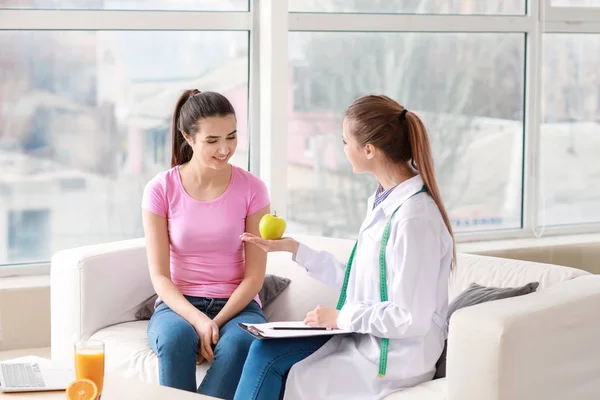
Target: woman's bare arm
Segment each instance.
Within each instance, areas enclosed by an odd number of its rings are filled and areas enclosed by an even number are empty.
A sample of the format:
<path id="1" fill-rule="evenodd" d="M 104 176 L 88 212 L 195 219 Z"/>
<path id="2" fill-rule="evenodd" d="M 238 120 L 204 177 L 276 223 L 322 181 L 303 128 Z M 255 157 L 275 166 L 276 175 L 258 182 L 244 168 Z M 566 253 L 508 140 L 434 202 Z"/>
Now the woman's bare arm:
<path id="1" fill-rule="evenodd" d="M 265 275 L 267 254 L 255 246 L 251 246 L 245 245 L 245 274 L 243 280 L 233 293 L 223 308 L 213 320 L 220 327 L 222 326 L 246 307 L 258 293 L 261 290 Z M 266 206 L 254 214 L 250 215 L 246 218 L 246 231 L 255 234 L 259 235 L 259 223 L 261 218 L 266 214 L 270 212 L 270 206 Z"/>
<path id="2" fill-rule="evenodd" d="M 153 286 L 157 294 L 164 303 L 175 312 L 191 324 L 195 326 L 209 318 L 193 306 L 182 294 L 172 281 L 170 274 L 170 251 L 167 224 L 166 218 L 157 215 L 143 209 L 143 221 L 146 241 L 147 255 L 149 267 L 149 271 Z"/>

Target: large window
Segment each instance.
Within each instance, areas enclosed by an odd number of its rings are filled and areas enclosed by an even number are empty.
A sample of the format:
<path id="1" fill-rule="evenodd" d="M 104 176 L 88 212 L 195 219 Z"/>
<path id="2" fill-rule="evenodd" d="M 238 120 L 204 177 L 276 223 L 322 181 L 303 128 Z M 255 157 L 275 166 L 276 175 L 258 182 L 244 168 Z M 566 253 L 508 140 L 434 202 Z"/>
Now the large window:
<path id="1" fill-rule="evenodd" d="M 543 122 L 541 128 L 541 179 L 539 213 L 541 225 L 553 225 L 600 222 L 600 186 L 595 183 L 600 177 L 600 34 L 547 34 L 544 39 L 544 53 L 542 95 L 543 103 Z"/>
<path id="2" fill-rule="evenodd" d="M 0 31 L 0 215 L 1 231 L 0 239 L 0 263 L 47 261 L 59 249 L 143 236 L 140 204 L 143 187 L 154 175 L 170 166 L 170 121 L 175 103 L 182 90 L 191 88 L 220 91 L 231 100 L 238 114 L 239 147 L 232 162 L 247 169 L 248 162 L 248 36 L 248 32 L 204 31 L 199 32 L 173 31 Z"/>
<path id="3" fill-rule="evenodd" d="M 387 94 L 421 116 L 429 131 L 440 190 L 459 241 L 600 232 L 600 193 L 595 182 L 600 173 L 600 73 L 600 0 L 54 0 L 0 0 L 0 264 L 47 262 L 58 249 L 143 236 L 140 207 L 142 188 L 155 174 L 170 167 L 170 120 L 175 101 L 184 88 L 221 91 L 232 101 L 238 113 L 239 148 L 232 162 L 260 176 L 270 189 L 271 207 L 288 221 L 288 234 L 306 233 L 336 237 L 355 238 L 377 183 L 370 176 L 353 174 L 344 155 L 341 137 L 343 111 L 358 97 L 367 94 Z"/>
<path id="4" fill-rule="evenodd" d="M 516 228 L 521 227 L 521 208 L 523 141 L 523 113 L 525 38 L 523 34 L 365 33 L 298 33 L 290 33 L 290 59 L 294 92 L 288 142 L 288 213 L 290 222 L 295 230 L 326 236 L 355 237 L 366 212 L 366 200 L 374 191 L 372 176 L 354 175 L 343 153 L 341 138 L 342 111 L 358 96 L 371 93 L 387 94 L 423 118 L 430 133 L 441 191 L 456 231 L 465 231 Z M 299 151 L 308 138 L 312 139 L 310 153 Z"/>

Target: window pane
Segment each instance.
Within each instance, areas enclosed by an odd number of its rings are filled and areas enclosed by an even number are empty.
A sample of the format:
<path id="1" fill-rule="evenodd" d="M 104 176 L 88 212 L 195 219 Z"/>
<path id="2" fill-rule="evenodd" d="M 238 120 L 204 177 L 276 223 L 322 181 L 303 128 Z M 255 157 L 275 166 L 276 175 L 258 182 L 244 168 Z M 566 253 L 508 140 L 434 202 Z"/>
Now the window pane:
<path id="1" fill-rule="evenodd" d="M 600 76 L 597 69 L 600 64 L 600 35 L 586 34 L 546 34 L 544 38 L 544 53 L 542 94 L 543 104 L 543 122 L 541 128 L 541 155 L 540 224 L 551 225 L 594 222 L 600 221 L 600 187 L 597 183 L 600 176 L 600 162 L 597 158 L 600 154 Z"/>
<path id="2" fill-rule="evenodd" d="M 526 0 L 406 0 L 399 1 L 385 0 L 289 0 L 289 10 L 293 12 L 369 13 L 397 13 L 420 14 L 488 14 L 521 15 L 526 13 Z"/>
<path id="3" fill-rule="evenodd" d="M 0 0 L 0 8 L 39 9 L 68 9 L 91 10 L 167 10 L 202 11 L 247 11 L 249 8 L 249 0 Z"/>
<path id="4" fill-rule="evenodd" d="M 176 100 L 184 89 L 212 90 L 221 92 L 231 100 L 237 112 L 239 139 L 238 149 L 232 162 L 247 169 L 248 32 L 120 31 L 0 31 L 0 175 L 0 264 L 22 262 L 46 261 L 58 249 L 143 236 L 141 217 L 141 194 L 146 182 L 159 172 L 170 167 L 170 121 Z"/>
<path id="5" fill-rule="evenodd" d="M 37 259 L 43 259 L 48 252 L 49 236 L 50 209 L 25 209 L 27 210 L 9 211 L 8 216 L 8 258 L 18 263 L 22 260 Z"/>
<path id="6" fill-rule="evenodd" d="M 600 7 L 600 0 L 552 0 L 552 6 L 563 7 Z"/>
<path id="7" fill-rule="evenodd" d="M 358 33 L 296 33 L 290 33 L 290 59 L 294 92 L 289 132 L 289 158 L 288 177 L 290 230 L 337 237 L 355 237 L 366 212 L 366 200 L 376 188 L 370 176 L 354 175 L 344 155 L 341 138 L 341 121 L 344 110 L 357 97 L 364 94 L 387 94 L 423 117 L 430 134 L 441 192 L 456 231 L 465 231 L 517 227 L 521 226 L 522 154 L 523 142 L 524 34 Z"/>

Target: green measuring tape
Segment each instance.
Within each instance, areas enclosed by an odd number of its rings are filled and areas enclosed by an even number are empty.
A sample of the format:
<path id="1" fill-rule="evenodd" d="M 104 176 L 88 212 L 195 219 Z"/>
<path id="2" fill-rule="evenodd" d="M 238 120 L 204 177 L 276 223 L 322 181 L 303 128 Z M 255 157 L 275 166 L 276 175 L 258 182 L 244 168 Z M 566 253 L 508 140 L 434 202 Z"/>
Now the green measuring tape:
<path id="1" fill-rule="evenodd" d="M 381 301 L 384 302 L 388 300 L 387 290 L 386 275 L 387 264 L 386 263 L 386 249 L 390 234 L 390 229 L 392 220 L 395 214 L 402 205 L 401 203 L 394 211 L 387 222 L 383 233 L 379 256 L 380 276 L 380 293 Z M 336 309 L 340 310 L 345 303 L 348 283 L 353 262 L 358 242 L 356 242 L 353 248 L 346 268 L 344 281 Z M 380 357 L 379 370 L 378 377 L 384 377 L 387 369 L 387 358 L 389 343 L 389 338 L 382 338 Z M 409 199 L 418 194 L 427 192 L 427 187 L 423 185 L 422 189 L 410 196 Z"/>

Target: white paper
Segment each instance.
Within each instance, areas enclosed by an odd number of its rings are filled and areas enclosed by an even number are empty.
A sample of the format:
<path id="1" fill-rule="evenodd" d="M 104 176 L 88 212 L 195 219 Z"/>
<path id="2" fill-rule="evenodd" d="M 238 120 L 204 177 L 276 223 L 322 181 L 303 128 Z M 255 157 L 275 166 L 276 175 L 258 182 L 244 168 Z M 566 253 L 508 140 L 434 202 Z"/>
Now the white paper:
<path id="1" fill-rule="evenodd" d="M 260 335 L 266 338 L 276 338 L 299 337 L 332 335 L 343 334 L 350 334 L 351 332 L 339 329 L 329 329 L 325 330 L 321 329 L 309 330 L 275 330 L 274 327 L 299 328 L 311 328 L 302 321 L 283 321 L 281 322 L 274 322 L 259 324 L 242 324 L 250 329 L 255 328 L 259 331 Z"/>

